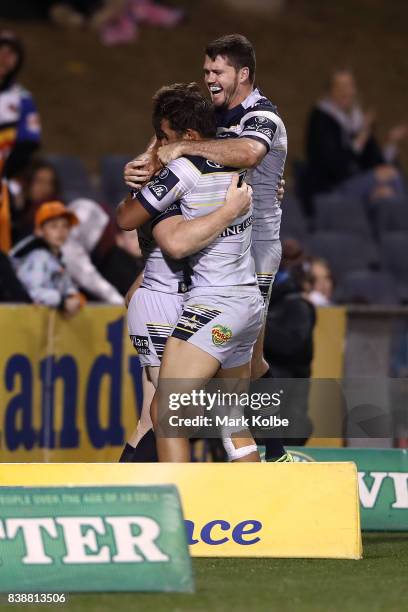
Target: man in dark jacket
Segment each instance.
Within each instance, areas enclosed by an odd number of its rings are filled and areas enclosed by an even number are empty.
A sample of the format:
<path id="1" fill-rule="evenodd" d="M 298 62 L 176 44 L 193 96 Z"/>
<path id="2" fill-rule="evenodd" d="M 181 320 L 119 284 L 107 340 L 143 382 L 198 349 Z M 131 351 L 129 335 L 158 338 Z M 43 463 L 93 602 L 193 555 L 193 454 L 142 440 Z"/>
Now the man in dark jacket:
<path id="1" fill-rule="evenodd" d="M 264 348 L 264 352 L 274 378 L 295 379 L 307 379 L 302 381 L 285 382 L 285 394 L 282 406 L 282 417 L 289 418 L 291 438 L 284 442 L 292 444 L 304 444 L 310 435 L 312 430 L 311 422 L 307 414 L 308 410 L 308 396 L 309 386 L 307 381 L 311 376 L 311 365 L 313 357 L 313 332 L 316 320 L 316 315 L 314 306 L 307 298 L 304 292 L 305 275 L 301 267 L 287 271 L 281 269 L 276 276 L 267 316 Z"/>
<path id="2" fill-rule="evenodd" d="M 372 196 L 376 187 L 386 185 L 390 191 L 389 195 L 400 195 L 401 181 L 398 171 L 393 164 L 396 158 L 398 143 L 407 136 L 408 130 L 406 125 L 400 125 L 389 131 L 384 148 L 380 147 L 374 136 L 375 115 L 372 111 L 364 113 L 357 102 L 357 90 L 353 74 L 346 68 L 334 72 L 331 77 L 326 97 L 319 101 L 310 114 L 306 135 L 307 159 L 307 190 L 310 196 L 315 194 L 340 190 L 344 193 L 358 197 Z"/>

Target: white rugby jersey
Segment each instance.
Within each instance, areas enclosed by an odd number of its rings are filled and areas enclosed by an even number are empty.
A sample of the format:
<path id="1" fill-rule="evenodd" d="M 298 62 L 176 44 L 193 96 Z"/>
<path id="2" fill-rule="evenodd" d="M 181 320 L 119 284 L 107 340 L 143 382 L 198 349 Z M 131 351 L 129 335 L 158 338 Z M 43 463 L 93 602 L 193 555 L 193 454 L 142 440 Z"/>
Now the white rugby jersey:
<path id="1" fill-rule="evenodd" d="M 209 214 L 225 203 L 226 193 L 236 170 L 222 166 L 201 157 L 186 156 L 173 161 L 160 172 L 158 176 L 141 190 L 135 197 L 154 218 L 165 212 L 169 206 L 179 201 L 183 216 L 187 219 L 192 219 Z M 191 289 L 206 287 L 253 287 L 257 284 L 251 250 L 252 218 L 252 209 L 248 214 L 235 220 L 211 245 L 188 258 L 191 269 Z"/>
<path id="2" fill-rule="evenodd" d="M 159 222 L 169 217 L 182 214 L 179 203 L 175 202 L 162 213 L 156 216 L 153 220 L 146 223 L 137 230 L 139 242 L 145 264 L 143 279 L 141 286 L 151 290 L 174 294 L 177 293 L 184 293 L 188 290 L 189 282 L 189 268 L 187 260 L 176 261 L 165 256 L 157 245 L 152 235 L 153 227 Z"/>
<path id="3" fill-rule="evenodd" d="M 226 138 L 233 138 L 240 137 L 251 138 L 263 143 L 267 149 L 267 153 L 259 165 L 248 171 L 246 181 L 253 187 L 253 240 L 274 240 L 279 239 L 281 216 L 281 210 L 277 195 L 278 182 L 283 175 L 287 151 L 287 136 L 284 124 L 277 112 L 276 107 L 256 88 L 251 93 L 241 104 L 229 110 L 217 112 L 217 137 Z"/>

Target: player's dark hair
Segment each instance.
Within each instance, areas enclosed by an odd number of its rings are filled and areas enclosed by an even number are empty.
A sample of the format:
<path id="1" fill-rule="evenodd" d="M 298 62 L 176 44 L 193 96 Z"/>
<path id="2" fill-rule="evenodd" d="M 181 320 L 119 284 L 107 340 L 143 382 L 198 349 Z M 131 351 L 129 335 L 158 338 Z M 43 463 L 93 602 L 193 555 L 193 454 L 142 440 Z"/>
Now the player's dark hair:
<path id="1" fill-rule="evenodd" d="M 206 55 L 213 61 L 218 56 L 225 58 L 237 71 L 242 68 L 247 67 L 249 71 L 249 80 L 252 84 L 255 78 L 256 62 L 255 52 L 252 44 L 245 36 L 238 34 L 231 34 L 220 37 L 208 44 L 205 50 Z"/>
<path id="2" fill-rule="evenodd" d="M 184 84 L 180 83 L 175 84 L 163 87 L 156 92 L 153 98 L 153 111 L 152 115 L 153 127 L 158 138 L 160 139 L 164 136 L 161 130 L 161 123 L 163 119 L 167 119 L 169 123 L 170 128 L 182 136 L 188 129 L 197 131 L 203 138 L 214 138 L 216 134 L 216 125 L 214 108 L 211 102 L 201 94 L 199 87 L 196 83 Z"/>

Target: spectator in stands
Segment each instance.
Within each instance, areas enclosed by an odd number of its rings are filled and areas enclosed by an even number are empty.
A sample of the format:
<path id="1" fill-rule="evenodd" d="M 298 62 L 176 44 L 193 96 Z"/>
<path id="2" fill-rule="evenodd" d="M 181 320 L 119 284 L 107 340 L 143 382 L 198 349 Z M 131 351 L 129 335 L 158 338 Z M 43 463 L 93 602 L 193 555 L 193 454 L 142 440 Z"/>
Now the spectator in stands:
<path id="1" fill-rule="evenodd" d="M 23 174 L 19 182 L 19 189 L 15 188 L 12 197 L 12 208 L 13 244 L 19 241 L 33 232 L 34 226 L 34 220 L 36 212 L 43 202 L 55 200 L 60 200 L 60 185 L 59 178 L 54 167 L 49 163 L 41 159 L 37 159 L 30 163 Z"/>
<path id="2" fill-rule="evenodd" d="M 25 288 L 33 302 L 61 309 L 66 316 L 72 316 L 78 313 L 84 303 L 84 299 L 79 292 L 66 270 L 62 257 L 62 248 L 68 237 L 72 227 L 78 224 L 78 218 L 60 202 L 56 201 L 43 204 L 37 211 L 35 217 L 35 234 L 21 241 L 10 253 L 18 278 Z"/>
<path id="3" fill-rule="evenodd" d="M 405 187 L 398 169 L 395 165 L 399 143 L 408 136 L 408 125 L 404 124 L 399 125 L 390 130 L 384 147 L 380 147 L 374 134 L 376 116 L 373 111 L 363 112 L 357 100 L 357 88 L 353 73 L 348 69 L 343 68 L 334 71 L 331 75 L 326 96 L 320 100 L 310 115 L 307 128 L 307 175 L 305 189 L 309 198 L 315 194 L 337 191 L 343 194 L 365 199 L 393 196 L 405 193 Z"/>
<path id="4" fill-rule="evenodd" d="M 64 247 L 64 255 L 66 259 L 69 272 L 79 285 L 100 299 L 111 304 L 124 304 L 124 296 L 132 283 L 141 270 L 142 266 L 142 260 L 117 245 L 117 230 L 112 220 L 106 211 L 97 203 L 92 200 L 84 198 L 80 198 L 71 202 L 68 207 L 78 218 L 80 223 L 73 231 L 70 238 Z"/>
<path id="5" fill-rule="evenodd" d="M 39 148 L 41 131 L 39 116 L 31 94 L 15 81 L 22 65 L 24 53 L 21 41 L 12 33 L 7 31 L 0 31 L 0 165 L 6 178 L 11 178 L 19 175 L 27 165 L 33 153 Z"/>
<path id="6" fill-rule="evenodd" d="M 329 264 L 325 259 L 317 257 L 313 257 L 306 262 L 305 267 L 309 274 L 310 282 L 310 291 L 307 292 L 308 300 L 317 307 L 323 307 L 333 305 L 333 297 L 334 285 L 332 273 Z"/>
<path id="7" fill-rule="evenodd" d="M 284 258 L 280 269 L 275 279 L 267 315 L 264 348 L 264 353 L 274 377 L 289 379 L 293 378 L 309 379 L 311 375 L 311 365 L 313 357 L 313 333 L 316 320 L 315 308 L 306 295 L 310 283 L 310 279 L 302 264 L 286 265 Z M 286 443 L 296 444 L 305 444 L 312 431 L 312 427 L 308 414 L 308 382 L 288 386 L 285 396 L 284 417 L 288 416 L 293 427 L 291 431 L 291 439 L 286 440 Z M 285 255 L 285 242 L 282 249 Z"/>
<path id="8" fill-rule="evenodd" d="M 123 241 L 121 233 L 117 234 L 117 229 L 108 211 L 92 200 L 80 198 L 71 202 L 67 207 L 78 216 L 80 224 L 73 229 L 62 249 L 68 272 L 76 283 L 93 298 L 112 304 L 124 304 L 123 296 L 141 269 L 141 258 L 131 250 L 128 241 Z M 60 180 L 53 165 L 43 160 L 35 160 L 27 169 L 21 180 L 21 192 L 14 195 L 12 208 L 13 228 L 13 243 L 14 243 L 33 233 L 35 213 L 44 201 L 60 200 Z"/>

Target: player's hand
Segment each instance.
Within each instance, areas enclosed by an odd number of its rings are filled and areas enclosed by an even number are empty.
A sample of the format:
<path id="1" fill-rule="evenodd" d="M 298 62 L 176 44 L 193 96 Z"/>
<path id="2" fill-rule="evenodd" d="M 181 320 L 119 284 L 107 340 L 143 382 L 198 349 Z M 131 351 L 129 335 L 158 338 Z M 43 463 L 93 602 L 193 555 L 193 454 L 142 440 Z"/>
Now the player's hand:
<path id="1" fill-rule="evenodd" d="M 139 156 L 127 163 L 125 167 L 123 176 L 125 184 L 132 189 L 140 190 L 145 183 L 151 180 L 151 179 L 162 166 L 156 156 L 150 153 L 146 153 Z"/>
<path id="2" fill-rule="evenodd" d="M 284 197 L 285 189 L 285 185 L 286 183 L 284 179 L 282 178 L 281 178 L 278 184 L 277 191 L 277 198 L 279 202 L 282 202 Z"/>
<path id="3" fill-rule="evenodd" d="M 247 183 L 243 182 L 240 188 L 238 187 L 239 175 L 234 173 L 233 178 L 226 195 L 226 201 L 224 206 L 231 210 L 234 219 L 243 216 L 249 212 L 252 202 L 252 188 Z"/>
<path id="4" fill-rule="evenodd" d="M 80 311 L 82 304 L 81 300 L 79 295 L 72 295 L 65 298 L 64 303 L 64 313 L 67 318 L 71 318 Z"/>
<path id="5" fill-rule="evenodd" d="M 157 152 L 157 155 L 160 161 L 164 166 L 171 162 L 180 157 L 184 154 L 181 142 L 174 142 L 176 143 L 167 144 L 160 147 Z"/>

